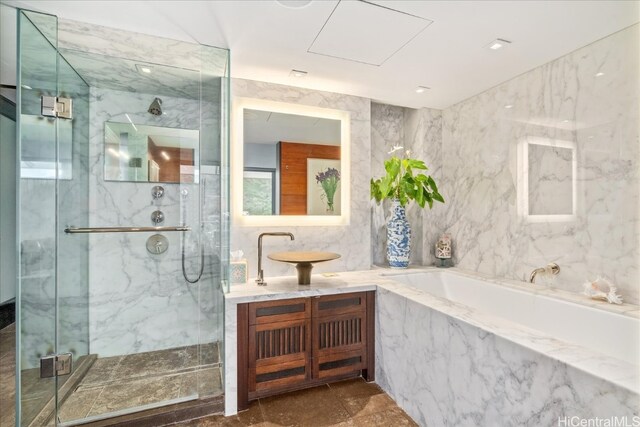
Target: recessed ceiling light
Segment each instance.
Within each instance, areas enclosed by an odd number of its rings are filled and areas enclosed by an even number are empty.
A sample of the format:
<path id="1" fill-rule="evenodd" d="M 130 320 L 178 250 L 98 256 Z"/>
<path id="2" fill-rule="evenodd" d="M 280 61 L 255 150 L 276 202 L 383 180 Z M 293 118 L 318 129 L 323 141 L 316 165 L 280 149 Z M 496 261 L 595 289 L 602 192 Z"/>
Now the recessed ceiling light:
<path id="1" fill-rule="evenodd" d="M 303 8 L 309 5 L 312 1 L 313 0 L 276 0 L 277 3 L 287 8 L 294 9 L 298 9 Z"/>
<path id="2" fill-rule="evenodd" d="M 292 69 L 290 73 L 290 76 L 299 78 L 304 77 L 308 74 L 306 71 Z"/>
<path id="3" fill-rule="evenodd" d="M 512 43 L 510 41 L 503 39 L 498 38 L 493 41 L 487 45 L 488 48 L 492 50 L 497 50 L 502 48 Z"/>
<path id="4" fill-rule="evenodd" d="M 599 77 L 604 75 L 606 73 L 600 72 L 599 72 L 594 75 L 597 77 Z"/>
<path id="5" fill-rule="evenodd" d="M 561 122 L 565 123 L 569 123 L 569 121 L 570 120 L 566 119 Z"/>
<path id="6" fill-rule="evenodd" d="M 509 104 L 510 105 L 505 105 L 504 107 L 505 109 L 509 109 L 513 108 L 513 105 Z"/>
<path id="7" fill-rule="evenodd" d="M 415 91 L 417 93 L 422 93 L 426 91 L 426 90 L 430 90 L 430 88 L 425 86 L 418 86 Z"/>
<path id="8" fill-rule="evenodd" d="M 140 74 L 151 74 L 152 72 L 152 68 L 146 65 L 138 64 L 136 64 L 136 68 Z"/>

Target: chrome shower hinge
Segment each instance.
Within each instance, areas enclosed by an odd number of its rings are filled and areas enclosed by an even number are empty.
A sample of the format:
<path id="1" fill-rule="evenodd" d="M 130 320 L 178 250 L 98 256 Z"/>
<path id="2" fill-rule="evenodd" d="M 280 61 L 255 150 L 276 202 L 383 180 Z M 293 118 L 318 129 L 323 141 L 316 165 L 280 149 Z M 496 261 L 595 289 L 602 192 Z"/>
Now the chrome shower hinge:
<path id="1" fill-rule="evenodd" d="M 72 99 L 70 98 L 47 96 L 41 96 L 41 113 L 43 116 L 70 119 L 72 119 Z"/>
<path id="2" fill-rule="evenodd" d="M 51 355 L 40 358 L 40 378 L 46 378 L 71 374 L 72 369 L 73 359 L 72 353 L 63 353 L 65 354 Z"/>

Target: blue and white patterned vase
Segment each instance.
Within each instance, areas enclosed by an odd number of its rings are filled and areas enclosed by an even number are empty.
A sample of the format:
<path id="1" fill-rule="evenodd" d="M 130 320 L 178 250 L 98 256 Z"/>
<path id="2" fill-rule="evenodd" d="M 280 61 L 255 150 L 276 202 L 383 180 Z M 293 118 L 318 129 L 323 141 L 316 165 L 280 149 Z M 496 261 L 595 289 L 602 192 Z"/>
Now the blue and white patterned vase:
<path id="1" fill-rule="evenodd" d="M 401 206 L 399 200 L 392 200 L 392 213 L 391 217 L 387 223 L 387 258 L 391 268 L 407 268 L 409 264 L 411 245 L 411 228 L 409 223 L 406 218 L 406 214 L 405 207 Z"/>

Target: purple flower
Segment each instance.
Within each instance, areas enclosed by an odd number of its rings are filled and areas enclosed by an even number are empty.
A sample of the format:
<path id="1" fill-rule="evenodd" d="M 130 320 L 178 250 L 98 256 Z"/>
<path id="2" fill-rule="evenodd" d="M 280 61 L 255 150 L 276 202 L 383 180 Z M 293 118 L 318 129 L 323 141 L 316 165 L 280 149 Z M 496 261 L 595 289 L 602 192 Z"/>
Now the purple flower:
<path id="1" fill-rule="evenodd" d="M 331 178 L 335 178 L 335 182 L 340 180 L 340 173 L 337 169 L 333 168 L 329 168 L 324 172 L 320 172 L 315 176 L 317 183 L 321 184 L 323 182 Z"/>

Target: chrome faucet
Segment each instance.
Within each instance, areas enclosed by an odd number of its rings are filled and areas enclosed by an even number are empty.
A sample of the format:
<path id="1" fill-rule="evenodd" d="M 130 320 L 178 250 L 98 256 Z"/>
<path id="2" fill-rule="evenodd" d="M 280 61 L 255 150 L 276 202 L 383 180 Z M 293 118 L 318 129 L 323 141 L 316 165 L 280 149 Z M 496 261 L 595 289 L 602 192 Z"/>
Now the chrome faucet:
<path id="1" fill-rule="evenodd" d="M 535 269 L 530 273 L 529 280 L 530 283 L 535 283 L 535 279 L 538 274 L 542 274 L 542 273 L 555 275 L 559 274 L 560 270 L 560 267 L 555 263 L 549 263 L 546 267 L 542 268 L 537 268 Z"/>
<path id="2" fill-rule="evenodd" d="M 261 233 L 258 238 L 258 276 L 256 282 L 258 286 L 265 286 L 268 284 L 264 280 L 264 273 L 262 267 L 262 240 L 264 236 L 289 236 L 292 241 L 295 240 L 294 235 L 288 232 L 269 232 L 265 233 Z"/>

